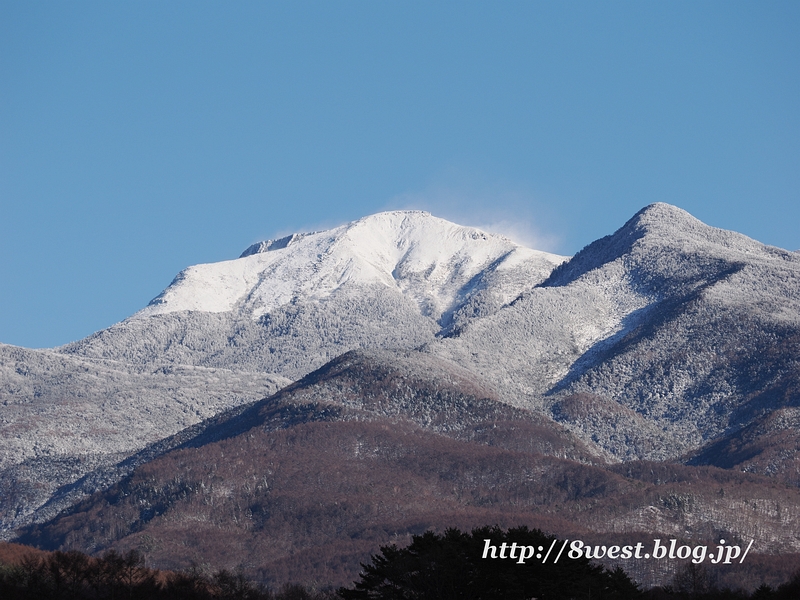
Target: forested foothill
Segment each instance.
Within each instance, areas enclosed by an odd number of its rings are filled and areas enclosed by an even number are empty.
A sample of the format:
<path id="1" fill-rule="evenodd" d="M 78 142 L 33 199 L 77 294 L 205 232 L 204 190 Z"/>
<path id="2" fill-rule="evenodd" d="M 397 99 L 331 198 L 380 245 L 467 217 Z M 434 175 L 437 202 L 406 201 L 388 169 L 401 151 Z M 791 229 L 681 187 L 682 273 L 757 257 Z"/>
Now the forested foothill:
<path id="1" fill-rule="evenodd" d="M 437 359 L 401 353 L 351 352 L 272 397 L 210 421 L 195 435 L 164 444 L 168 450 L 138 466 L 120 482 L 85 499 L 51 521 L 19 530 L 16 541 L 50 550 L 77 550 L 98 556 L 109 550 L 142 552 L 151 564 L 167 570 L 187 570 L 193 562 L 230 570 L 241 564 L 247 577 L 276 587 L 288 582 L 322 581 L 337 586 L 346 585 L 359 573 L 359 565 L 384 544 L 408 545 L 413 535 L 455 527 L 466 531 L 489 523 L 508 528 L 523 524 L 591 544 L 628 544 L 660 537 L 680 537 L 680 544 L 712 544 L 735 533 L 757 541 L 744 566 L 719 575 L 723 586 L 779 585 L 797 568 L 790 557 L 799 525 L 800 491 L 764 476 L 711 467 L 636 461 L 613 465 L 595 461 L 580 440 L 532 413 L 492 400 L 464 371 Z M 636 581 L 648 586 L 669 582 L 673 572 L 654 561 L 617 561 Z"/>

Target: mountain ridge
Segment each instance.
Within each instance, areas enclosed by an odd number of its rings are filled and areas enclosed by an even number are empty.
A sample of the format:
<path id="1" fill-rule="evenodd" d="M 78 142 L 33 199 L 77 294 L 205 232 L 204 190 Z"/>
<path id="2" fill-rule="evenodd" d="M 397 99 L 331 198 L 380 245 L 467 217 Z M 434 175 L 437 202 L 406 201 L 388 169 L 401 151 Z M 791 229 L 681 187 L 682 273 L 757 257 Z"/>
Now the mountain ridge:
<path id="1" fill-rule="evenodd" d="M 341 286 L 351 282 L 365 285 L 380 284 L 397 289 L 417 302 L 423 314 L 437 320 L 450 309 L 460 296 L 468 295 L 470 281 L 486 269 L 507 269 L 524 260 L 537 259 L 543 272 L 564 258 L 525 248 L 500 235 L 486 233 L 478 229 L 456 225 L 422 211 L 390 211 L 372 215 L 327 231 L 292 234 L 278 240 L 270 240 L 251 245 L 238 259 L 191 267 L 181 272 L 169 287 L 132 318 L 183 310 L 200 310 L 206 312 L 224 312 L 232 310 L 239 304 L 245 304 L 255 320 L 301 295 L 307 299 L 322 300 Z"/>

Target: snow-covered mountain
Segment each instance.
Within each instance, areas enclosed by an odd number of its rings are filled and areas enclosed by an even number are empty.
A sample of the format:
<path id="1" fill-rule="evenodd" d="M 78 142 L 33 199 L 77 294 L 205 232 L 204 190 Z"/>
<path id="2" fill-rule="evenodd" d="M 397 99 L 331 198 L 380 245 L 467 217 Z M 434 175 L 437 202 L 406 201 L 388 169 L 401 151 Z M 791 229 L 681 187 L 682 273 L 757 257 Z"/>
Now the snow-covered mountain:
<path id="1" fill-rule="evenodd" d="M 37 517 L 52 516 L 65 505 L 45 507 L 60 488 L 66 488 L 89 472 L 106 469 L 146 446 L 229 408 L 263 398 L 289 383 L 289 379 L 265 373 L 244 373 L 230 370 L 178 365 L 153 368 L 139 368 L 117 361 L 89 359 L 48 350 L 33 350 L 0 344 L 0 532 L 28 522 L 36 510 Z"/>
<path id="2" fill-rule="evenodd" d="M 531 279 L 542 280 L 564 258 L 520 246 L 502 236 L 451 223 L 422 211 L 395 211 L 376 214 L 327 231 L 293 235 L 252 245 L 236 260 L 190 267 L 178 275 L 173 283 L 134 318 L 185 311 L 247 313 L 253 320 L 300 299 L 307 302 L 323 302 L 345 286 L 365 287 L 382 286 L 415 303 L 423 316 L 431 318 L 441 325 L 447 325 L 456 310 L 469 298 L 492 282 L 504 301 L 511 300 L 530 285 Z"/>
<path id="3" fill-rule="evenodd" d="M 239 259 L 187 268 L 151 304 L 123 322 L 61 349 L 36 351 L 0 345 L 0 480 L 3 484 L 0 519 L 5 528 L 25 522 L 37 506 L 43 506 L 57 490 L 146 446 L 227 408 L 262 398 L 345 352 L 359 348 L 413 348 L 432 341 L 462 316 L 455 313 L 477 298 L 491 295 L 497 308 L 547 276 L 565 258 L 525 248 L 503 237 L 447 222 L 422 211 L 396 211 L 374 215 L 328 231 L 295 235 L 250 246 Z"/>
<path id="4" fill-rule="evenodd" d="M 294 236 L 252 245 L 236 260 L 190 267 L 178 275 L 170 286 L 141 311 L 117 325 L 63 348 L 65 352 L 93 358 L 110 358 L 138 364 L 178 363 L 242 370 L 263 370 L 296 379 L 348 350 L 360 348 L 415 347 L 431 341 L 467 320 L 496 310 L 547 277 L 566 258 L 522 247 L 502 236 L 454 224 L 421 211 L 393 211 L 374 215 L 331 230 Z"/>
<path id="5" fill-rule="evenodd" d="M 762 244 L 740 234 L 707 226 L 681 209 L 661 203 L 644 208 L 615 233 L 591 244 L 507 307 L 465 326 L 457 338 L 441 340 L 427 349 L 457 362 L 495 384 L 510 403 L 545 410 L 618 458 L 672 459 L 718 436 L 729 434 L 764 413 L 799 399 L 778 389 L 792 388 L 800 373 L 794 340 L 800 331 L 800 261 L 797 254 Z"/>
<path id="6" fill-rule="evenodd" d="M 51 514 L 37 511 L 49 497 L 67 498 L 64 486 L 220 410 L 258 399 L 353 350 L 420 352 L 431 359 L 424 364 L 454 364 L 491 392 L 488 397 L 532 414 L 556 430 L 580 437 L 593 461 L 684 460 L 786 475 L 794 467 L 765 436 L 788 435 L 800 397 L 800 256 L 702 223 L 677 207 L 657 203 L 643 209 L 615 233 L 590 244 L 571 259 L 525 248 L 501 236 L 453 224 L 420 211 L 383 212 L 328 231 L 293 235 L 252 245 L 238 259 L 187 268 L 149 305 L 122 322 L 63 348 L 46 351 L 0 348 L 0 444 L 5 495 L 0 505 L 6 527 Z M 731 451 L 742 439 L 754 449 L 743 459 Z M 426 393 L 410 391 L 409 397 L 424 405 Z M 769 449 L 769 460 L 756 459 L 761 447 Z"/>
<path id="7" fill-rule="evenodd" d="M 757 540 L 744 565 L 735 564 L 736 580 L 723 580 L 731 588 L 760 581 L 764 563 L 778 582 L 789 577 L 797 565 L 787 560 L 783 572 L 770 552 L 784 555 L 800 551 L 800 490 L 763 476 L 667 463 L 604 464 L 575 436 L 546 417 L 503 404 L 481 380 L 454 363 L 416 351 L 369 351 L 346 353 L 269 398 L 225 412 L 156 445 L 119 466 L 123 477 L 46 523 L 21 530 L 17 541 L 49 549 L 74 549 L 94 554 L 138 548 L 152 566 L 185 570 L 196 564 L 242 569 L 247 576 L 277 586 L 292 581 L 345 585 L 358 575 L 362 565 L 382 544 L 408 544 L 410 536 L 434 528 L 524 524 L 593 544 L 631 545 L 649 538 L 677 538 L 695 545 L 717 543 L 720 539 Z M 680 561 L 630 559 L 621 565 L 645 585 L 667 584 Z"/>

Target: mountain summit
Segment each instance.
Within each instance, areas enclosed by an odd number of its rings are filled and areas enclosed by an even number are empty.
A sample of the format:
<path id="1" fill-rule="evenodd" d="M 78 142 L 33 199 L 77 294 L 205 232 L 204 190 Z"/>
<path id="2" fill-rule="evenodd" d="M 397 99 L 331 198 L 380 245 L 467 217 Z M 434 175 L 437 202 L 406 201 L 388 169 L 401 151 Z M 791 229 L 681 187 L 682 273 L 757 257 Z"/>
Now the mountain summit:
<path id="1" fill-rule="evenodd" d="M 735 255 L 766 258 L 787 254 L 784 250 L 764 245 L 742 234 L 709 226 L 678 207 L 663 203 L 655 203 L 640 210 L 617 231 L 591 243 L 553 273 L 544 285 L 565 285 L 577 279 L 584 274 L 632 255 L 642 255 L 650 249 L 657 248 L 663 251 L 679 251 L 687 255 L 703 255 L 730 259 Z M 668 266 L 664 260 L 660 267 Z"/>
<path id="2" fill-rule="evenodd" d="M 297 234 L 252 245 L 236 260 L 190 267 L 178 275 L 173 283 L 136 316 L 141 317 L 183 311 L 226 312 L 246 312 L 256 319 L 294 301 L 322 301 L 346 286 L 366 287 L 381 286 L 398 293 L 417 304 L 422 315 L 438 321 L 444 320 L 490 276 L 516 270 L 523 264 L 525 274 L 541 276 L 565 259 L 554 255 L 525 248 L 500 235 L 454 224 L 423 211 L 394 211 L 376 214 L 330 230 Z M 503 290 L 511 299 L 523 289 L 524 283 L 518 279 L 507 283 Z"/>
<path id="3" fill-rule="evenodd" d="M 296 379 L 348 350 L 361 348 L 418 347 L 469 319 L 496 310 L 546 278 L 565 257 L 525 248 L 503 236 L 451 223 L 422 211 L 394 211 L 376 214 L 330 230 L 289 236 L 252 245 L 238 259 L 190 267 L 179 274 L 171 285 L 142 310 L 120 324 L 64 348 L 68 352 L 96 358 L 112 358 L 142 364 L 174 363 L 272 372 Z"/>

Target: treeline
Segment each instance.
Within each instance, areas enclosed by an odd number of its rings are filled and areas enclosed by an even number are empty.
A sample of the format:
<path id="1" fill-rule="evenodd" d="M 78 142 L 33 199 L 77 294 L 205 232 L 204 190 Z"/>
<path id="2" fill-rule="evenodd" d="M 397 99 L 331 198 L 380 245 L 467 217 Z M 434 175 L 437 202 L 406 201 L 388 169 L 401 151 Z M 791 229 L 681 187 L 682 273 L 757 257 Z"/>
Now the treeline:
<path id="1" fill-rule="evenodd" d="M 800 596 L 800 571 L 788 582 L 774 588 L 764 585 L 750 592 L 720 587 L 714 579 L 715 574 L 702 565 L 686 563 L 675 575 L 671 585 L 642 591 L 620 567 L 609 569 L 584 558 L 547 562 L 540 559 L 546 549 L 558 546 L 558 539 L 539 530 L 521 527 L 504 530 L 498 527 L 483 527 L 466 533 L 450 528 L 441 535 L 431 532 L 414 537 L 408 547 L 384 546 L 363 568 L 360 578 L 351 589 L 341 588 L 338 594 L 345 600 L 527 600 L 534 598 L 542 600 L 797 600 Z M 519 560 L 502 560 L 501 543 L 508 548 L 516 547 Z M 534 548 L 539 548 L 542 554 L 536 554 Z M 523 547 L 530 549 L 523 554 Z"/>
<path id="2" fill-rule="evenodd" d="M 287 584 L 275 591 L 249 580 L 242 571 L 221 570 L 211 575 L 192 568 L 187 572 L 161 571 L 145 567 L 142 555 L 134 550 L 123 555 L 111 550 L 98 559 L 76 551 L 45 552 L 14 545 L 0 545 L 0 597 L 4 600 L 145 600 L 334 600 L 445 600 L 450 599 L 497 600 L 525 600 L 534 597 L 544 600 L 588 599 L 603 600 L 795 600 L 800 597 L 800 570 L 789 581 L 776 587 L 763 585 L 751 591 L 718 587 L 713 574 L 702 565 L 687 564 L 677 572 L 671 584 L 642 591 L 621 568 L 610 570 L 584 559 L 564 561 L 558 565 L 545 565 L 534 559 L 520 565 L 517 561 L 483 558 L 485 540 L 548 547 L 555 538 L 524 527 L 506 530 L 495 527 L 476 529 L 467 534 L 453 528 L 440 535 L 430 532 L 414 537 L 409 547 L 384 546 L 369 564 L 362 565 L 360 579 L 348 588 L 316 590 L 297 584 Z"/>
<path id="3" fill-rule="evenodd" d="M 657 587 L 647 591 L 644 596 L 645 600 L 797 600 L 800 596 L 800 570 L 788 581 L 776 587 L 763 584 L 751 592 L 719 586 L 715 580 L 715 574 L 704 566 L 688 563 L 676 572 L 671 585 L 662 587 Z"/>
<path id="4" fill-rule="evenodd" d="M 141 554 L 133 550 L 123 555 L 111 550 L 101 558 L 93 558 L 77 551 L 44 553 L 28 553 L 15 562 L 0 562 L 0 597 L 4 600 L 140 600 L 327 600 L 335 597 L 335 592 L 310 590 L 298 585 L 286 585 L 276 592 L 248 580 L 243 573 L 221 570 L 210 576 L 195 569 L 188 572 L 166 572 L 146 568 Z"/>
<path id="5" fill-rule="evenodd" d="M 529 600 L 533 598 L 541 600 L 581 599 L 604 600 L 630 600 L 642 598 L 640 590 L 621 569 L 608 570 L 583 558 L 546 562 L 545 549 L 555 547 L 558 541 L 555 537 L 523 526 L 506 530 L 496 527 L 483 527 L 468 533 L 452 528 L 440 535 L 430 531 L 414 537 L 406 549 L 391 545 L 381 547 L 380 553 L 372 557 L 371 563 L 364 565 L 360 579 L 351 589 L 340 589 L 339 594 L 345 600 Z M 509 551 L 514 557 L 506 556 L 506 549 L 514 547 Z"/>

